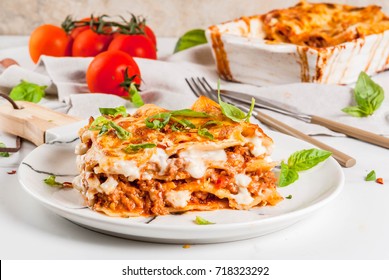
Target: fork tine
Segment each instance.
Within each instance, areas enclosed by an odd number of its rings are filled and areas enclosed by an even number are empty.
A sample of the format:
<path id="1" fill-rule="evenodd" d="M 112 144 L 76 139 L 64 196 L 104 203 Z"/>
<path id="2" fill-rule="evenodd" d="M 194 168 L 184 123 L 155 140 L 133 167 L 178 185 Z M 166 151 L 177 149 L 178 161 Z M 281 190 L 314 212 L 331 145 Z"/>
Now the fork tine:
<path id="1" fill-rule="evenodd" d="M 204 90 L 204 92 L 203 90 L 205 96 L 215 101 L 215 98 L 212 92 L 212 90 L 211 92 L 207 86 L 206 86 L 202 80 L 203 79 L 205 78 L 199 79 L 201 78 L 197 77 L 197 80 L 200 85 L 201 85 Z"/>
<path id="2" fill-rule="evenodd" d="M 198 97 L 202 94 L 200 94 L 198 93 L 191 84 L 189 80 L 186 78 L 185 79 L 186 83 L 187 83 L 191 90 L 197 98 Z"/>
<path id="3" fill-rule="evenodd" d="M 206 77 L 202 77 L 202 79 L 204 82 L 208 87 L 208 91 L 210 92 L 214 92 L 214 89 L 213 89 L 205 78 Z"/>
<path id="4" fill-rule="evenodd" d="M 204 91 L 198 84 L 194 78 L 193 77 L 191 78 L 192 84 L 197 90 L 197 94 L 200 95 L 206 95 Z"/>

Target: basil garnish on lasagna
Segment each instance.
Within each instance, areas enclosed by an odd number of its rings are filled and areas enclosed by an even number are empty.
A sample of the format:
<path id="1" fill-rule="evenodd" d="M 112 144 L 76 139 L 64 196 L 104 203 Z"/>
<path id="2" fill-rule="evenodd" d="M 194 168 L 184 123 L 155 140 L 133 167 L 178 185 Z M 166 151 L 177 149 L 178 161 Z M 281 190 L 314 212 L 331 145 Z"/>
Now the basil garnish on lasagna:
<path id="1" fill-rule="evenodd" d="M 171 213 L 193 210 L 239 209 L 246 210 L 256 206 L 274 205 L 283 199 L 276 190 L 276 178 L 272 170 L 275 164 L 270 157 L 273 142 L 258 125 L 244 121 L 236 122 L 225 116 L 218 104 L 205 97 L 200 97 L 189 110 L 171 111 L 149 104 L 138 109 L 133 115 L 107 114 L 97 122 L 91 117 L 89 124 L 79 131 L 81 142 L 76 148 L 77 163 L 80 174 L 73 181 L 74 187 L 81 192 L 88 206 L 92 209 L 112 216 L 129 217 L 138 216 L 165 215 Z"/>

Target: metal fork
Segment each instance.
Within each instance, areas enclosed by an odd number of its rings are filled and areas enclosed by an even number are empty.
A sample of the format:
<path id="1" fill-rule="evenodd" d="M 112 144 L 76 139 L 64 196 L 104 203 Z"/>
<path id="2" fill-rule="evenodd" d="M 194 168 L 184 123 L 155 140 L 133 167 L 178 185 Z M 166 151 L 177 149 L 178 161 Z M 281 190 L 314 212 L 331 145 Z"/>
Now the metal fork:
<path id="1" fill-rule="evenodd" d="M 285 104 L 281 104 L 274 100 L 270 100 L 263 97 L 259 97 L 255 96 L 256 104 L 255 102 L 255 107 L 265 109 L 272 111 L 298 119 L 305 122 L 322 126 L 334 131 L 342 133 L 350 137 L 372 144 L 389 149 L 389 138 L 364 130 L 338 122 L 313 114 L 306 114 L 301 112 L 296 108 L 290 105 Z M 220 90 L 221 95 L 228 98 L 232 102 L 238 102 L 243 105 L 250 106 L 251 102 L 252 96 L 246 93 L 235 92 L 230 90 Z M 200 79 L 200 80 L 207 85 L 207 93 L 217 96 L 218 92 L 209 85 L 204 77 Z"/>
<path id="2" fill-rule="evenodd" d="M 259 111 L 254 110 L 252 115 L 258 120 L 262 123 L 282 133 L 301 139 L 314 145 L 320 148 L 332 152 L 333 159 L 337 160 L 340 165 L 347 168 L 355 165 L 356 160 L 348 155 L 309 136 L 267 115 Z M 218 102 L 217 97 L 213 93 L 213 88 L 209 84 L 205 78 L 192 78 L 188 79 L 186 78 L 185 80 L 193 93 L 194 93 L 196 97 L 205 96 L 214 101 Z M 223 97 L 224 101 L 232 104 L 240 109 L 246 113 L 249 111 L 249 108 L 240 102 Z"/>

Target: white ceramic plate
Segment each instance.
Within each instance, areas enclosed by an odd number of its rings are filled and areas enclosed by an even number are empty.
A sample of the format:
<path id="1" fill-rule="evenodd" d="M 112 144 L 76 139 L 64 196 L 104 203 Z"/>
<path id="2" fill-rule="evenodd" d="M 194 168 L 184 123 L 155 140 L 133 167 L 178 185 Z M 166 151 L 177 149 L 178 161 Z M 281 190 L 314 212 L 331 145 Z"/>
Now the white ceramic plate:
<path id="1" fill-rule="evenodd" d="M 168 243 L 192 244 L 197 243 L 215 243 L 245 239 L 263 235 L 282 229 L 293 224 L 327 204 L 339 194 L 344 183 L 344 176 L 341 168 L 336 161 L 332 158 L 310 170 L 300 174 L 300 179 L 289 187 L 279 188 L 279 192 L 284 196 L 292 195 L 292 199 L 286 199 L 273 207 L 258 208 L 247 211 L 227 210 L 204 212 L 189 212 L 179 215 L 159 216 L 155 218 L 114 218 L 93 211 L 83 206 L 83 201 L 80 194 L 76 190 L 70 189 L 60 189 L 46 185 L 43 181 L 51 173 L 57 175 L 57 181 L 71 181 L 77 173 L 75 161 L 74 148 L 78 140 L 43 145 L 37 148 L 24 159 L 18 171 L 19 179 L 25 190 L 46 207 L 65 218 L 84 227 L 108 234 L 137 240 Z M 297 139 L 279 133 L 269 132 L 276 144 L 273 155 L 274 160 L 287 159 L 290 154 L 298 150 L 312 147 L 311 145 Z M 216 224 L 210 225 L 198 225 L 193 222 L 196 216 L 200 216 Z"/>

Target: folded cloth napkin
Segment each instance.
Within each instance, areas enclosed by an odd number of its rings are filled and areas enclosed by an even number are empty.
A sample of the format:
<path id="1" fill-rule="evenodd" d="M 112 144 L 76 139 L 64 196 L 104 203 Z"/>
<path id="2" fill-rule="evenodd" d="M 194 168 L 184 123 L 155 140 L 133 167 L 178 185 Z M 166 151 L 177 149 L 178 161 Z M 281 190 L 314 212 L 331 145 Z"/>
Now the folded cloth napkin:
<path id="1" fill-rule="evenodd" d="M 389 98 L 385 99 L 380 109 L 375 112 L 373 116 L 365 118 L 356 118 L 341 112 L 342 108 L 353 105 L 353 95 L 351 86 L 328 85 L 301 83 L 264 87 L 260 87 L 244 84 L 221 81 L 221 88 L 244 92 L 260 97 L 265 97 L 283 104 L 287 107 L 291 105 L 304 113 L 317 115 L 379 134 L 389 135 Z M 92 58 L 84 58 L 72 57 L 60 58 L 43 56 L 34 71 L 15 66 L 6 69 L 0 76 L 0 86 L 10 87 L 24 77 L 28 81 L 48 85 L 58 96 L 61 107 L 56 100 L 55 106 L 73 115 L 85 118 L 99 113 L 97 108 L 122 105 L 133 106 L 125 100 L 116 96 L 103 94 L 90 94 L 85 81 L 85 73 Z M 136 58 L 142 74 L 142 97 L 146 103 L 153 103 L 169 109 L 178 109 L 190 106 L 196 98 L 184 80 L 189 77 L 204 76 L 216 87 L 218 76 L 209 45 L 201 45 L 170 56 L 163 60 L 152 60 Z M 317 135 L 343 136 L 320 126 L 309 124 L 293 118 L 265 110 L 270 115 L 294 127 L 307 134 Z M 389 72 L 384 72 L 372 78 L 389 93 Z M 49 106 L 53 101 L 46 101 L 45 105 Z"/>

